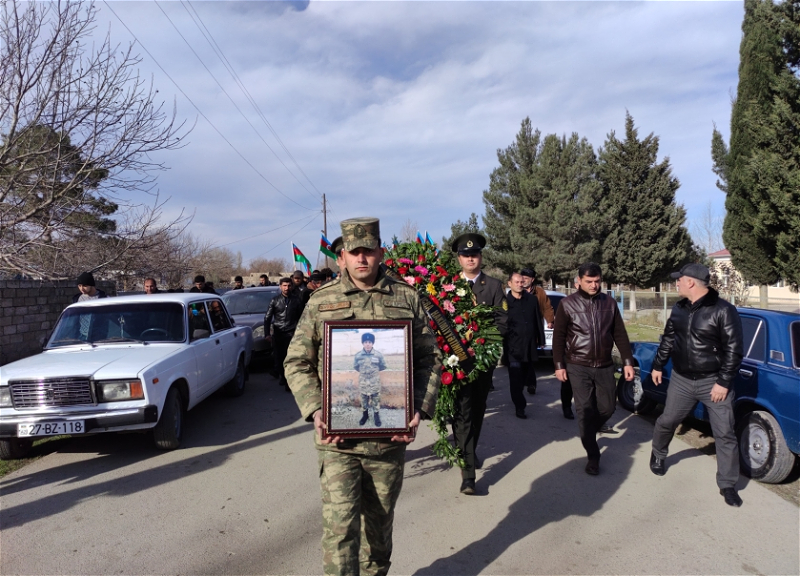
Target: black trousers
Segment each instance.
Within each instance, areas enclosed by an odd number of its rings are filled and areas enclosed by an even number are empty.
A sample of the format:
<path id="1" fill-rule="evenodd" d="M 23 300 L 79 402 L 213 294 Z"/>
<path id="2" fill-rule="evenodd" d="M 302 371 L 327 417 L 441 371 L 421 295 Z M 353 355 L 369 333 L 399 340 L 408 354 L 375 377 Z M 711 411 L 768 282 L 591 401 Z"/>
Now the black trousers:
<path id="1" fill-rule="evenodd" d="M 461 452 L 466 464 L 462 471 L 462 479 L 474 479 L 476 475 L 475 468 L 475 451 L 480 435 L 493 375 L 493 368 L 485 373 L 481 374 L 475 381 L 460 388 L 456 395 L 454 420 L 452 426 L 454 439 L 457 447 Z"/>
<path id="2" fill-rule="evenodd" d="M 600 452 L 596 437 L 599 428 L 605 424 L 614 413 L 616 405 L 616 382 L 614 378 L 614 367 L 593 368 L 567 363 L 567 369 L 574 396 L 581 441 L 590 460 L 599 460 Z"/>
<path id="3" fill-rule="evenodd" d="M 562 410 L 566 412 L 571 406 L 572 401 L 573 397 L 573 391 L 569 379 L 565 382 L 561 382 L 561 394 Z"/>
<path id="4" fill-rule="evenodd" d="M 272 341 L 273 345 L 273 356 L 275 375 L 281 385 L 288 385 L 284 375 L 284 368 L 283 364 L 287 355 L 289 345 L 291 341 L 293 334 L 289 334 L 281 333 L 276 331 L 273 335 Z"/>
<path id="5" fill-rule="evenodd" d="M 509 381 L 511 398 L 516 411 L 524 411 L 527 405 L 527 401 L 523 393 L 525 386 L 536 385 L 536 378 L 533 363 L 529 362 L 518 362 L 510 359 L 508 366 Z M 532 382 L 530 375 L 533 374 Z"/>

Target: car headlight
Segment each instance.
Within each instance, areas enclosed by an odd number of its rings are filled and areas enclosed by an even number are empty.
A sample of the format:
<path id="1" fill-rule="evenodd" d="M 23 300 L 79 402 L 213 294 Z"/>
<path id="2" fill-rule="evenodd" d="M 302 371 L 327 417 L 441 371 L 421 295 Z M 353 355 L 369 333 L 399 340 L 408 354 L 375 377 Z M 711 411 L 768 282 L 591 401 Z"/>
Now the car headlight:
<path id="1" fill-rule="evenodd" d="M 144 399 L 144 393 L 142 384 L 140 380 L 135 379 L 133 380 L 114 380 L 100 381 L 96 382 L 96 391 L 99 402 L 108 402 Z"/>
<path id="2" fill-rule="evenodd" d="M 252 334 L 254 339 L 257 338 L 264 338 L 264 325 L 261 325 L 254 329 Z"/>
<path id="3" fill-rule="evenodd" d="M 0 390 L 0 407 L 12 407 L 11 395 L 9 387 L 2 387 Z"/>

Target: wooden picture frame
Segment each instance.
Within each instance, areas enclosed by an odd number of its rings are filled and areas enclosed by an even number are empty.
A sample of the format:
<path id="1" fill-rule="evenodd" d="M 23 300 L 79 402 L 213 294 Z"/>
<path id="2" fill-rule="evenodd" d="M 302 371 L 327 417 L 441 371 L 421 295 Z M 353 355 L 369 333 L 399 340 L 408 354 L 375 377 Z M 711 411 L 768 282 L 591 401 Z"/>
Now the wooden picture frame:
<path id="1" fill-rule="evenodd" d="M 346 321 L 327 321 L 323 323 L 323 339 L 322 418 L 327 424 L 327 437 L 339 436 L 345 438 L 380 438 L 401 435 L 414 436 L 414 431 L 407 425 L 413 417 L 413 381 L 411 336 L 412 320 L 350 320 Z"/>

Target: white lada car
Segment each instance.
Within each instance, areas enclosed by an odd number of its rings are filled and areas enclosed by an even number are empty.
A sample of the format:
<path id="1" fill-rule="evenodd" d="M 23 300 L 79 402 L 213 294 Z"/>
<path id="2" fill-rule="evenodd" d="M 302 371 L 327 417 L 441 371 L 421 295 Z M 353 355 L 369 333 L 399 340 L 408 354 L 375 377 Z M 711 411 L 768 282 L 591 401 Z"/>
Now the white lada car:
<path id="1" fill-rule="evenodd" d="M 75 435 L 151 429 L 156 445 L 162 449 L 175 449 L 180 445 L 185 412 L 223 386 L 231 396 L 240 396 L 244 390 L 253 342 L 251 327 L 234 325 L 220 297 L 212 294 L 189 293 L 131 296 L 99 299 L 70 305 L 61 315 L 42 353 L 0 367 L 0 459 L 25 457 L 36 437 L 67 434 Z"/>

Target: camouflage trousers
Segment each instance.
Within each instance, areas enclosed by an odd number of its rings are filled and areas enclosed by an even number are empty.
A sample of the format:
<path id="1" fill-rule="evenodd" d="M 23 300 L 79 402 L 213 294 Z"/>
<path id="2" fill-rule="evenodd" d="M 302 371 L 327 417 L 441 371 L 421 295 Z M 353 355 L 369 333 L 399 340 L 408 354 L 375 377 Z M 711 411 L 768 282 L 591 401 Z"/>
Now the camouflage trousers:
<path id="1" fill-rule="evenodd" d="M 375 411 L 380 411 L 380 394 L 365 394 L 361 393 L 361 402 L 362 410 L 366 411 L 371 408 Z"/>
<path id="2" fill-rule="evenodd" d="M 318 451 L 323 509 L 323 567 L 325 575 L 384 575 L 388 573 L 391 562 L 394 509 L 402 487 L 405 450 L 405 445 L 373 453 L 347 453 L 324 450 Z M 365 448 L 376 443 L 369 442 L 360 445 Z"/>

